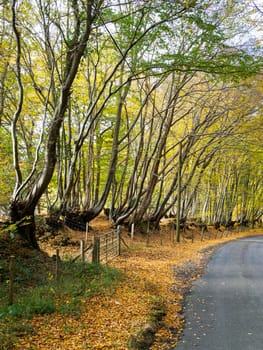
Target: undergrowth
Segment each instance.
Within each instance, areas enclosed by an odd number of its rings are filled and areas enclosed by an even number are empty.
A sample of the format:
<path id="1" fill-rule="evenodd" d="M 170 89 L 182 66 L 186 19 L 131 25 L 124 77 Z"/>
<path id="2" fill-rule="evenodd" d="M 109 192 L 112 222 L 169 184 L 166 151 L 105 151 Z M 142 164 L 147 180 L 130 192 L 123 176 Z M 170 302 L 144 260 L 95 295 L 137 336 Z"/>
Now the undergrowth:
<path id="1" fill-rule="evenodd" d="M 9 282 L 8 262 L 0 257 L 0 278 L 1 282 L 0 297 L 0 345 L 1 350 L 6 350 L 10 349 L 20 336 L 33 333 L 34 329 L 30 326 L 28 320 L 37 315 L 51 314 L 55 312 L 65 315 L 74 315 L 76 318 L 81 313 L 83 300 L 99 294 L 110 293 L 121 278 L 120 271 L 111 267 L 86 263 L 73 263 L 61 261 L 59 268 L 60 272 L 58 281 L 55 277 L 54 264 L 51 259 L 46 265 L 38 256 L 38 253 L 32 252 L 31 256 L 24 259 L 17 257 L 15 258 L 14 285 L 14 301 L 12 305 L 8 305 L 9 286 Z"/>

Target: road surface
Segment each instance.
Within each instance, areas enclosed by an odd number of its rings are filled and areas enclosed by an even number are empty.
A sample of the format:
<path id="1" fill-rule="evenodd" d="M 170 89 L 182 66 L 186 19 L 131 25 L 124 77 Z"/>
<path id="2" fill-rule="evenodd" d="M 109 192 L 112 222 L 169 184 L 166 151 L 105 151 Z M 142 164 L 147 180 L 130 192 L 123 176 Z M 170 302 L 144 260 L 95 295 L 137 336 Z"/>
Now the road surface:
<path id="1" fill-rule="evenodd" d="M 207 266 L 206 271 L 202 278 L 196 281 L 193 285 L 189 294 L 186 298 L 185 309 L 185 329 L 181 339 L 174 350 L 263 350 L 263 236 L 257 236 L 234 241 L 219 248 Z"/>

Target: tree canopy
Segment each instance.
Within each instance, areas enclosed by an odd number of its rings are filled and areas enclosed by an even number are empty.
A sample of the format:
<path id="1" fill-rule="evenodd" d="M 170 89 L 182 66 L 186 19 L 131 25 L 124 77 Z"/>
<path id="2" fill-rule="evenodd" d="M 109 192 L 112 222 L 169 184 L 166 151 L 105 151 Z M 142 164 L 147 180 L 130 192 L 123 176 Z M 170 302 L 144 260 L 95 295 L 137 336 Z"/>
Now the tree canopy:
<path id="1" fill-rule="evenodd" d="M 36 248 L 34 215 L 37 207 L 46 212 L 56 212 L 63 215 L 76 210 L 83 212 L 87 221 L 91 221 L 107 206 L 113 223 L 151 221 L 157 226 L 162 216 L 180 211 L 180 217 L 197 216 L 209 222 L 230 222 L 233 218 L 254 221 L 262 216 L 262 147 L 259 134 L 262 127 L 262 10 L 257 3 L 246 0 L 189 1 L 137 0 L 48 1 L 44 0 L 24 1 L 1 1 L 0 72 L 0 119 L 1 189 L 0 204 L 10 208 L 10 222 L 23 222 L 19 232 Z M 182 206 L 178 206 L 180 196 Z"/>

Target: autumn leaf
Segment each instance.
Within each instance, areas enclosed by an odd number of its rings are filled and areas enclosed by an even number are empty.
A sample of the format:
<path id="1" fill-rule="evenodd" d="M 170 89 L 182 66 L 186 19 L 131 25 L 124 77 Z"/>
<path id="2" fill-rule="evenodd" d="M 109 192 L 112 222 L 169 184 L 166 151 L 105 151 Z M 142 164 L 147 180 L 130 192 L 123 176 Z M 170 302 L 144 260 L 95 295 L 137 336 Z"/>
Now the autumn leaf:
<path id="1" fill-rule="evenodd" d="M 127 350 L 127 344 L 130 337 L 138 331 L 147 321 L 155 301 L 160 300 L 165 303 L 166 313 L 161 327 L 156 334 L 151 350 L 164 350 L 176 345 L 177 338 L 183 327 L 182 307 L 183 293 L 187 287 L 189 275 L 185 279 L 183 271 L 190 263 L 198 272 L 195 277 L 200 273 L 198 269 L 203 263 L 201 251 L 205 248 L 213 247 L 224 241 L 247 235 L 246 233 L 231 235 L 214 240 L 214 234 L 210 233 L 210 238 L 202 241 L 200 239 L 200 232 L 194 231 L 195 239 L 193 244 L 191 239 L 184 238 L 180 244 L 173 244 L 170 240 L 171 233 L 167 228 L 162 228 L 162 244 L 159 232 L 151 233 L 147 245 L 147 238 L 137 232 L 132 243 L 128 234 L 122 233 L 126 243 L 130 248 L 122 246 L 122 255 L 110 263 L 114 266 L 122 270 L 124 274 L 124 280 L 113 290 L 109 290 L 102 294 L 87 298 L 82 300 L 83 310 L 78 316 L 56 313 L 51 315 L 37 316 L 30 321 L 34 327 L 34 333 L 26 337 L 21 337 L 15 346 L 16 350 L 35 348 L 39 350 L 79 350 L 88 349 Z M 180 275 L 176 275 L 176 271 L 182 271 Z M 68 248 L 64 247 L 67 255 Z"/>

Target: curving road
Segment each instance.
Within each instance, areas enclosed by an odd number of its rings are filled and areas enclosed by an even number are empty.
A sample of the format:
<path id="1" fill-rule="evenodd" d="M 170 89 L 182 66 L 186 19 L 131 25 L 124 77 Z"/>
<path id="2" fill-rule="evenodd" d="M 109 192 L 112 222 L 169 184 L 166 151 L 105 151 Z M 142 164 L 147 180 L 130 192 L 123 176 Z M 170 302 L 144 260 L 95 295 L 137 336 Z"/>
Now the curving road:
<path id="1" fill-rule="evenodd" d="M 218 249 L 209 263 L 203 277 L 194 283 L 189 294 L 186 298 L 185 307 L 185 329 L 181 339 L 174 350 L 263 350 L 263 236 L 257 236 L 234 241 L 223 246 Z"/>

